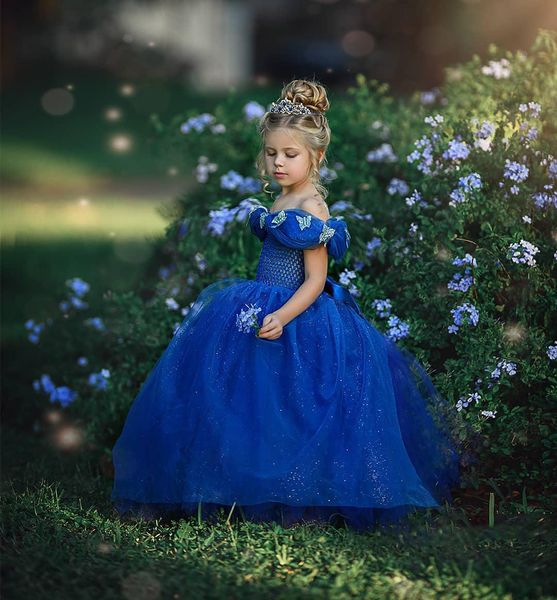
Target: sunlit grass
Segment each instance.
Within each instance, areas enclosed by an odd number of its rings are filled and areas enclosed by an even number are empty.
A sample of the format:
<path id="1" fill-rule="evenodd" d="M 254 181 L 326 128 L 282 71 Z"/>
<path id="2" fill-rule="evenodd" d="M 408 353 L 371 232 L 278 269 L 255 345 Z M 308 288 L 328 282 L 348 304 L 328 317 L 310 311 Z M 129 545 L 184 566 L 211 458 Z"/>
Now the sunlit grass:
<path id="1" fill-rule="evenodd" d="M 108 195 L 100 196 L 93 194 L 57 199 L 34 197 L 30 191 L 27 195 L 18 194 L 3 198 L 0 231 L 4 243 L 13 244 L 15 237 L 31 239 L 61 239 L 70 237 L 123 238 L 139 239 L 148 236 L 163 235 L 166 222 L 156 208 L 167 202 L 171 202 L 172 198 L 146 200 Z"/>
<path id="2" fill-rule="evenodd" d="M 79 157 L 79 152 L 72 156 L 42 147 L 35 142 L 31 143 L 2 137 L 2 159 L 0 163 L 0 176 L 3 181 L 17 182 L 45 187 L 59 188 L 91 184 L 101 177 L 99 171 L 87 161 Z"/>

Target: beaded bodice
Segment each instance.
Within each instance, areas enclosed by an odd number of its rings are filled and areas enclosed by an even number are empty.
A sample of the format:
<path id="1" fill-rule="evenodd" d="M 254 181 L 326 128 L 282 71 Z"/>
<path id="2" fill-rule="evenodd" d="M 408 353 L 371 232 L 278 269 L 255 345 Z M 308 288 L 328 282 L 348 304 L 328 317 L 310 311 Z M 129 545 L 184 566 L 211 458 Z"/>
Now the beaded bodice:
<path id="1" fill-rule="evenodd" d="M 285 246 L 279 242 L 272 236 L 266 236 L 263 243 L 256 274 L 256 280 L 273 285 L 279 285 L 291 288 L 296 289 L 304 282 L 305 278 L 303 250 L 292 248 Z"/>

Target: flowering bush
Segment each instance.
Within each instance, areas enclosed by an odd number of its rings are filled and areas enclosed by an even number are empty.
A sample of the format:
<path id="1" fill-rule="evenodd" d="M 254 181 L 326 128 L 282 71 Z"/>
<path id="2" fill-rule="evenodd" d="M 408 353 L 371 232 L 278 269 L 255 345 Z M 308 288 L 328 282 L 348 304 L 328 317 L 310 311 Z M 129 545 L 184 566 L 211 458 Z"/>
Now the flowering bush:
<path id="1" fill-rule="evenodd" d="M 529 52 L 503 53 L 491 46 L 486 64 L 476 55 L 467 64 L 448 69 L 445 84 L 434 90 L 419 92 L 405 102 L 388 96 L 388 86 L 359 76 L 344 98 L 337 98 L 328 115 L 334 138 L 321 174 L 328 184 L 330 213 L 346 218 L 353 239 L 342 265 L 331 264 L 330 273 L 356 297 L 368 319 L 390 338 L 410 349 L 427 368 L 439 389 L 470 424 L 482 441 L 481 459 L 469 471 L 469 477 L 489 477 L 513 487 L 525 481 L 531 489 L 554 479 L 557 422 L 549 407 L 557 398 L 557 326 L 557 141 L 556 35 L 542 30 Z M 233 97 L 210 113 L 179 115 L 165 125 L 155 119 L 153 123 L 168 154 L 191 170 L 192 188 L 179 199 L 179 211 L 160 242 L 145 281 L 147 303 L 136 294 L 110 295 L 107 318 L 111 349 L 109 399 L 115 407 L 91 420 L 98 435 L 105 438 L 119 429 L 134 393 L 179 324 L 169 329 L 177 310 L 188 311 L 199 290 L 221 277 L 254 277 L 261 244 L 244 224 L 250 208 L 256 200 L 271 205 L 258 180 L 254 162 L 258 144 L 257 121 L 267 107 L 254 99 L 240 107 Z"/>

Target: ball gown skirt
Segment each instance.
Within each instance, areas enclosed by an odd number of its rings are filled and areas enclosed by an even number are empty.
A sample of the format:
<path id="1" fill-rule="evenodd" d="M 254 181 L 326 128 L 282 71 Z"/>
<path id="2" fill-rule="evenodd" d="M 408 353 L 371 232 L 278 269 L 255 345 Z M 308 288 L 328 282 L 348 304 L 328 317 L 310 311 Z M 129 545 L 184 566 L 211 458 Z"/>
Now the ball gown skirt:
<path id="1" fill-rule="evenodd" d="M 260 204 L 253 207 L 246 222 L 263 243 L 255 279 L 223 278 L 204 288 L 147 377 L 131 407 L 113 450 L 115 477 L 111 498 L 118 513 L 152 519 L 196 515 L 208 520 L 232 509 L 251 521 L 276 521 L 284 526 L 311 521 L 332 523 L 341 519 L 343 525 L 360 531 L 401 522 L 409 512 L 451 501 L 451 488 L 459 484 L 459 456 L 443 414 L 447 406 L 416 359 L 380 333 L 364 316 L 348 290 L 328 277 L 324 291 L 309 307 L 285 326 L 278 340 L 264 340 L 238 326 L 241 310 L 261 308 L 257 315 L 259 327 L 265 315 L 283 306 L 304 280 L 303 250 L 324 243 L 335 261 L 343 258 L 351 238 L 345 221 L 340 216 L 322 220 L 299 208 L 270 212 Z"/>

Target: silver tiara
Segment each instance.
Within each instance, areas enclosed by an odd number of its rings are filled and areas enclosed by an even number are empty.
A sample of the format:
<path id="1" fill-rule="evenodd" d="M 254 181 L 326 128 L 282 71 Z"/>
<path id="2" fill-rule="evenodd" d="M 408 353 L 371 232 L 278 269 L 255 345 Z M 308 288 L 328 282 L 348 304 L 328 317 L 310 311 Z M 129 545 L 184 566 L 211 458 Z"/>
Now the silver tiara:
<path id="1" fill-rule="evenodd" d="M 270 107 L 269 112 L 273 112 L 287 114 L 304 115 L 321 114 L 321 113 L 313 111 L 303 104 L 297 102 L 293 102 L 286 98 L 285 98 L 276 103 L 272 102 Z"/>

